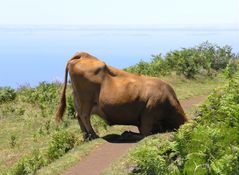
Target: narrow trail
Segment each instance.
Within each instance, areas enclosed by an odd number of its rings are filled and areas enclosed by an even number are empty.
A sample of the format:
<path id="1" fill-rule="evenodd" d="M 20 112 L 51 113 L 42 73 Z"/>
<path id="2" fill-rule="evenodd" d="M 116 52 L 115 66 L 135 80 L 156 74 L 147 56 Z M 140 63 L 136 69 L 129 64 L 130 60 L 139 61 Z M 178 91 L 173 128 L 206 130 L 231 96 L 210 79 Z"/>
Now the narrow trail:
<path id="1" fill-rule="evenodd" d="M 90 153 L 90 154 L 77 164 L 63 173 L 63 175 L 98 175 L 105 169 L 110 166 L 110 164 L 124 154 L 131 148 L 137 144 L 135 143 L 115 143 L 105 142 L 97 148 Z M 191 107 L 196 104 L 198 104 L 204 100 L 206 96 L 197 96 L 180 102 L 182 106 L 185 111 Z M 135 127 L 130 128 L 131 131 L 138 132 L 138 129 Z"/>

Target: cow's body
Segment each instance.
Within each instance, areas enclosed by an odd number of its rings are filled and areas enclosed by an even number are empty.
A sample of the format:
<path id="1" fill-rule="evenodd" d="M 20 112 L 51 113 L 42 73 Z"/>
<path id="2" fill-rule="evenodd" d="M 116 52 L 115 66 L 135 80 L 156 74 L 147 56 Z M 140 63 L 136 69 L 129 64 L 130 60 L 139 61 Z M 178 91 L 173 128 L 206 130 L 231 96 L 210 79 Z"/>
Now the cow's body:
<path id="1" fill-rule="evenodd" d="M 105 120 L 108 124 L 113 125 L 117 124 L 124 125 L 134 125 L 138 127 L 141 134 L 145 136 L 155 133 L 173 130 L 179 128 L 179 126 L 187 121 L 186 117 L 173 89 L 168 84 L 157 78 L 142 76 L 128 73 L 117 69 L 107 65 L 103 62 L 92 56 L 86 53 L 82 52 L 72 57 L 69 61 L 66 68 L 65 83 L 61 103 L 56 116 L 58 120 L 62 118 L 65 106 L 65 92 L 67 80 L 67 71 L 69 70 L 72 84 L 75 106 L 79 123 L 81 127 L 82 131 L 94 137 L 95 133 L 90 124 L 90 118 L 91 114 L 96 114 Z"/>

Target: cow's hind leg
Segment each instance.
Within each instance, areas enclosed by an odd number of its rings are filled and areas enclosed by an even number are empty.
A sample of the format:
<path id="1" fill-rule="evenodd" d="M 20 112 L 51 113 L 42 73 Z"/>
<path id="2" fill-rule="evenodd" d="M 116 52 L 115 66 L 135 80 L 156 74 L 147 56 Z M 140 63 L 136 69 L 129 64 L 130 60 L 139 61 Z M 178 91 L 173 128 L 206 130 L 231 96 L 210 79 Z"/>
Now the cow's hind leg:
<path id="1" fill-rule="evenodd" d="M 79 115 L 80 108 L 79 103 L 77 99 L 77 92 L 76 94 L 73 90 L 73 96 L 74 106 L 76 113 L 76 117 L 80 126 L 81 130 L 83 134 L 83 137 L 86 138 L 87 138 L 87 131 Z"/>
<path id="2" fill-rule="evenodd" d="M 82 121 L 81 120 L 80 116 L 79 116 L 77 112 L 77 119 L 83 134 L 84 139 L 87 139 L 88 138 L 88 134 L 86 129 Z"/>
<path id="3" fill-rule="evenodd" d="M 98 137 L 94 131 L 91 125 L 90 120 L 90 115 L 91 107 L 88 105 L 82 105 L 86 103 L 82 103 L 81 106 L 79 101 L 80 101 L 76 92 L 76 90 L 75 92 L 73 87 L 74 106 L 76 111 L 78 122 L 83 133 L 83 138 L 87 140 L 88 139 L 90 140 Z"/>
<path id="4" fill-rule="evenodd" d="M 83 105 L 81 105 L 80 113 L 78 114 L 80 114 L 80 118 L 85 127 L 85 128 L 87 132 L 87 136 L 89 140 L 91 140 L 97 138 L 98 138 L 98 136 L 93 129 L 90 121 L 91 114 L 91 110 L 92 108 L 90 104 L 91 103 L 85 103 L 85 101 Z"/>

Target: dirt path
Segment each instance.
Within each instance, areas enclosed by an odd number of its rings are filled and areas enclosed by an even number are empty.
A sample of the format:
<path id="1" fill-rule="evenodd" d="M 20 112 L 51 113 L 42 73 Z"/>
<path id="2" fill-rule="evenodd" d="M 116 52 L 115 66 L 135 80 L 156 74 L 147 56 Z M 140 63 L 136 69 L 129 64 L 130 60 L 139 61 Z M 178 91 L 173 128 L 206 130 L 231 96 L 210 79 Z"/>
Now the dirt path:
<path id="1" fill-rule="evenodd" d="M 62 174 L 65 175 L 98 175 L 105 169 L 110 166 L 111 163 L 124 154 L 132 147 L 137 143 L 114 143 L 106 142 L 98 147 L 98 148 L 94 150 L 86 157 L 80 162 Z M 205 96 L 199 96 L 186 100 L 181 101 L 181 104 L 185 111 L 191 107 L 192 106 L 201 102 L 205 99 Z M 137 128 L 133 126 L 130 130 L 135 132 L 136 131 L 138 132 Z"/>

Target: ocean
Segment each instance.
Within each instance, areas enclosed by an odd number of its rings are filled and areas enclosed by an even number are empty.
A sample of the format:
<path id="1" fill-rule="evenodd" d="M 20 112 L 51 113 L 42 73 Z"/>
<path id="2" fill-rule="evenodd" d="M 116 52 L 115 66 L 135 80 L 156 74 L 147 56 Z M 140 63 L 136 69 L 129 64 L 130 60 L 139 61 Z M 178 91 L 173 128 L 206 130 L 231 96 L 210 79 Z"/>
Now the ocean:
<path id="1" fill-rule="evenodd" d="M 0 86 L 9 86 L 16 88 L 22 85 L 27 85 L 36 86 L 39 82 L 44 81 L 50 82 L 53 81 L 62 81 L 64 77 L 64 71 L 67 60 L 78 51 L 85 51 L 95 56 L 109 64 L 118 68 L 124 68 L 135 64 L 141 60 L 148 61 L 153 57 L 150 56 L 161 53 L 164 54 L 172 50 L 189 47 L 193 47 L 201 43 L 206 41 L 217 44 L 220 46 L 228 45 L 232 47 L 234 53 L 239 53 L 239 29 L 195 28 L 171 28 L 149 27 L 101 26 L 13 26 L 0 26 Z"/>

